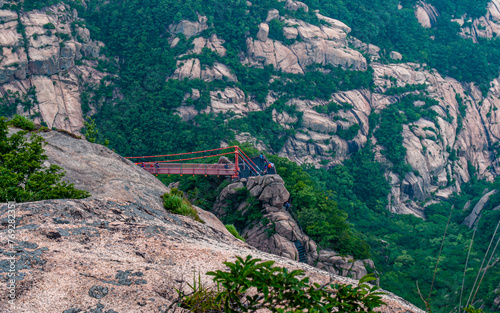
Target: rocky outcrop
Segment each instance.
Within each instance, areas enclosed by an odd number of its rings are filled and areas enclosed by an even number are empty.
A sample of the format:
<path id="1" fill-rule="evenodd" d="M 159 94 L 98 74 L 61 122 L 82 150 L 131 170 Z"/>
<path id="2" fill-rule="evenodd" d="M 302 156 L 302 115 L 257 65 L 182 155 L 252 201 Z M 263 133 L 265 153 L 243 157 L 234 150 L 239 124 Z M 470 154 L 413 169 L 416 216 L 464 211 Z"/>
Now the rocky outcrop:
<path id="1" fill-rule="evenodd" d="M 199 15 L 197 21 L 184 20 L 176 24 L 173 24 L 168 27 L 169 31 L 174 34 L 182 34 L 188 38 L 199 34 L 204 30 L 208 29 L 207 21 L 208 21 L 207 17 Z"/>
<path id="2" fill-rule="evenodd" d="M 109 198 L 131 202 L 147 202 L 151 210 L 157 215 L 164 211 L 161 196 L 169 190 L 163 184 L 159 184 L 157 179 L 152 175 L 144 175 L 144 171 L 139 166 L 135 166 L 129 161 L 101 145 L 91 143 L 83 139 L 79 140 L 72 137 L 63 132 L 50 131 L 41 133 L 42 137 L 46 140 L 45 153 L 48 157 L 46 165 L 53 164 L 63 167 L 66 172 L 65 179 L 70 182 L 74 183 L 76 188 L 89 191 L 96 198 Z"/>
<path id="3" fill-rule="evenodd" d="M 394 51 L 391 51 L 389 55 L 391 59 L 396 60 L 400 60 L 402 59 L 402 55 L 398 52 Z"/>
<path id="4" fill-rule="evenodd" d="M 459 192 L 461 183 L 469 181 L 470 177 L 467 162 L 472 164 L 480 177 L 490 180 L 499 172 L 498 163 L 491 151 L 500 137 L 500 130 L 497 124 L 497 109 L 500 105 L 500 85 L 495 79 L 487 96 L 483 98 L 480 92 L 474 85 L 462 84 L 455 80 L 424 69 L 416 64 L 385 65 L 373 63 L 375 85 L 379 86 L 373 92 L 365 91 L 350 91 L 334 94 L 330 101 L 349 104 L 353 108 L 328 114 L 318 113 L 313 107 L 326 105 L 328 101 L 307 101 L 294 99 L 288 102 L 304 113 L 302 127 L 297 134 L 286 142 L 280 154 L 300 163 L 318 163 L 324 160 L 329 160 L 334 164 L 340 162 L 365 143 L 370 130 L 368 116 L 373 112 L 377 113 L 392 103 L 398 101 L 397 97 L 382 94 L 390 87 L 400 87 L 412 84 L 425 84 L 430 97 L 437 100 L 437 105 L 431 108 L 438 113 L 437 124 L 425 119 L 421 119 L 403 127 L 403 146 L 407 149 L 406 160 L 414 172 L 401 179 L 387 172 L 387 177 L 391 177 L 392 191 L 389 208 L 393 212 L 423 216 L 423 204 L 434 196 L 444 200 L 454 192 Z M 340 138 L 334 134 L 340 126 L 345 129 L 357 123 L 361 127 L 356 137 L 351 141 Z M 286 126 L 287 119 L 277 115 L 276 121 Z M 380 162 L 390 165 L 381 154 L 378 154 Z M 461 104 L 465 110 L 465 116 L 458 110 Z M 462 128 L 458 127 L 458 118 L 463 120 Z M 457 157 L 450 160 L 451 152 Z M 335 158 L 330 156 L 331 152 L 335 152 Z M 377 151 L 384 148 L 380 146 Z"/>
<path id="5" fill-rule="evenodd" d="M 293 11 L 303 10 L 305 12 L 309 12 L 309 8 L 305 3 L 298 1 L 291 0 L 287 0 L 285 6 L 286 9 Z"/>
<path id="6" fill-rule="evenodd" d="M 226 42 L 223 40 L 218 38 L 216 34 L 212 34 L 209 38 L 199 37 L 193 39 L 193 42 L 194 48 L 187 53 L 188 54 L 194 53 L 195 54 L 200 54 L 204 48 L 207 48 L 215 52 L 221 56 L 225 56 L 226 52 L 226 48 L 222 45 Z"/>
<path id="7" fill-rule="evenodd" d="M 366 59 L 357 51 L 348 47 L 347 40 L 347 35 L 350 31 L 349 27 L 339 21 L 321 16 L 327 25 L 317 26 L 299 20 L 280 18 L 286 25 L 283 29 L 284 34 L 287 39 L 294 39 L 300 36 L 301 40 L 290 45 L 268 38 L 269 27 L 265 22 L 259 25 L 258 41 L 251 38 L 247 38 L 248 58 L 245 62 L 249 63 L 254 66 L 260 66 L 273 65 L 275 68 L 288 73 L 303 73 L 308 66 L 315 64 L 339 66 L 356 70 L 366 70 L 367 66 Z M 268 16 L 274 16 L 274 13 L 270 11 Z"/>
<path id="8" fill-rule="evenodd" d="M 246 98 L 245 93 L 241 89 L 237 88 L 228 87 L 223 90 L 210 92 L 211 101 L 211 105 L 206 109 L 202 111 L 205 113 L 211 112 L 216 113 L 225 112 L 231 111 L 237 114 L 242 115 L 249 112 L 255 111 L 259 111 L 263 108 L 259 104 Z"/>
<path id="9" fill-rule="evenodd" d="M 419 1 L 418 5 L 416 7 L 415 15 L 417 19 L 422 26 L 426 28 L 430 28 L 434 26 L 437 22 L 437 18 L 439 17 L 439 14 L 435 8 L 435 7 L 423 1 Z"/>
<path id="10" fill-rule="evenodd" d="M 189 79 L 202 79 L 206 81 L 221 80 L 225 80 L 229 81 L 236 82 L 237 80 L 236 76 L 232 73 L 226 65 L 220 63 L 216 63 L 211 67 L 206 67 L 202 66 L 199 59 L 193 58 L 194 59 L 181 60 L 177 61 L 177 68 L 170 79 L 177 79 L 182 80 L 186 78 Z"/>
<path id="11" fill-rule="evenodd" d="M 268 40 L 269 30 L 269 25 L 265 23 L 261 23 L 259 26 L 259 30 L 257 34 L 257 39 L 261 41 L 265 42 Z"/>
<path id="12" fill-rule="evenodd" d="M 81 140 L 62 132 L 51 131 L 42 134 L 48 143 L 46 150 L 50 163 L 60 165 L 67 171 L 66 180 L 92 193 L 92 197 L 80 200 L 51 200 L 11 205 L 0 204 L 0 221 L 6 225 L 13 210 L 16 216 L 16 237 L 11 247 L 7 245 L 0 250 L 0 279 L 5 282 L 9 279 L 15 279 L 15 307 L 3 300 L 0 304 L 0 311 L 5 313 L 24 312 L 50 313 L 55 312 L 164 312 L 174 298 L 180 281 L 191 282 L 199 273 L 204 284 L 212 283 L 206 272 L 224 269 L 223 261 L 235 261 L 235 256 L 251 255 L 257 258 L 276 261 L 276 266 L 285 266 L 291 270 L 303 269 L 313 282 L 324 283 L 332 276 L 323 271 L 293 260 L 262 252 L 211 226 L 221 222 L 206 212 L 212 221 L 202 224 L 185 217 L 171 214 L 162 209 L 159 195 L 167 189 L 161 182 L 129 161 L 115 154 L 107 148 Z M 384 298 L 388 304 L 380 312 L 423 312 L 394 295 L 388 294 Z M 356 284 L 355 280 L 333 275 L 334 282 Z M 12 255 L 15 260 L 15 272 L 9 272 Z M 0 297 L 7 299 L 8 288 L 0 290 Z M 8 234 L 6 228 L 1 230 L 3 236 Z M 8 278 L 9 273 L 15 274 Z"/>
<path id="13" fill-rule="evenodd" d="M 258 201 L 265 222 L 249 223 L 241 233 L 247 243 L 259 250 L 295 260 L 302 260 L 308 264 L 335 274 L 352 277 L 358 279 L 367 274 L 366 266 L 374 268 L 372 260 L 354 260 L 350 257 L 341 256 L 333 251 L 320 249 L 314 241 L 304 234 L 300 227 L 283 205 L 288 200 L 290 195 L 286 188 L 281 177 L 277 175 L 267 175 L 263 176 L 251 177 L 229 185 L 222 190 L 214 205 L 213 212 L 219 217 L 227 214 L 228 204 L 241 189 L 246 189 L 252 197 Z M 232 204 L 241 212 L 245 212 L 250 204 L 248 198 L 246 202 Z M 299 249 L 304 249 L 304 255 L 301 256 Z"/>
<path id="14" fill-rule="evenodd" d="M 498 192 L 497 190 L 493 190 L 491 191 L 486 193 L 478 202 L 474 207 L 470 214 L 464 219 L 463 224 L 470 228 L 471 228 L 475 225 L 479 218 L 482 210 L 486 204 L 489 200 L 490 197 Z"/>
<path id="15" fill-rule="evenodd" d="M 481 17 L 474 20 L 470 19 L 466 16 L 459 18 L 453 20 L 462 26 L 462 31 L 461 35 L 464 37 L 471 38 L 476 42 L 478 37 L 486 38 L 490 39 L 500 35 L 500 0 L 491 0 L 487 7 L 487 11 L 485 15 Z"/>
<path id="16" fill-rule="evenodd" d="M 69 7 L 63 4 L 48 7 L 43 10 L 18 13 L 13 11 L 0 10 L 0 18 L 3 22 L 0 26 L 0 42 L 3 52 L 3 56 L 0 62 L 0 95 L 5 95 L 7 91 L 18 92 L 21 96 L 27 94 L 30 88 L 35 88 L 37 94 L 33 97 L 37 100 L 29 109 L 21 106 L 17 108 L 18 113 L 33 115 L 36 122 L 45 122 L 49 128 L 55 127 L 73 132 L 79 132 L 84 125 L 80 96 L 83 84 L 93 85 L 98 83 L 104 75 L 93 68 L 97 62 L 93 61 L 82 61 L 83 57 L 94 59 L 98 57 L 102 44 L 91 40 L 89 30 L 79 26 L 72 27 L 72 22 L 79 20 L 75 11 L 71 11 Z M 24 33 L 17 32 L 19 22 L 24 27 Z M 26 39 L 27 45 L 23 43 Z"/>

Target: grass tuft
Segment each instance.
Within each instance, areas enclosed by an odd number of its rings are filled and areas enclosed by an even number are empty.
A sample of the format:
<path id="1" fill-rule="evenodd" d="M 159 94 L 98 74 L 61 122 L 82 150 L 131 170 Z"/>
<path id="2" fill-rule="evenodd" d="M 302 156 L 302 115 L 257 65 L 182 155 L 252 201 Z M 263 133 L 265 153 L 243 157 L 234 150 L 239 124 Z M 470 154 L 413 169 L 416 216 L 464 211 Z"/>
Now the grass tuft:
<path id="1" fill-rule="evenodd" d="M 201 223 L 205 223 L 199 216 L 197 212 L 188 200 L 183 197 L 183 193 L 175 188 L 174 188 L 169 192 L 164 194 L 162 198 L 163 198 L 164 208 L 174 214 L 178 214 L 192 218 L 192 219 Z"/>
<path id="2" fill-rule="evenodd" d="M 245 242 L 244 238 L 241 237 L 234 225 L 228 224 L 225 225 L 225 226 L 228 231 L 236 238 L 244 242 Z"/>

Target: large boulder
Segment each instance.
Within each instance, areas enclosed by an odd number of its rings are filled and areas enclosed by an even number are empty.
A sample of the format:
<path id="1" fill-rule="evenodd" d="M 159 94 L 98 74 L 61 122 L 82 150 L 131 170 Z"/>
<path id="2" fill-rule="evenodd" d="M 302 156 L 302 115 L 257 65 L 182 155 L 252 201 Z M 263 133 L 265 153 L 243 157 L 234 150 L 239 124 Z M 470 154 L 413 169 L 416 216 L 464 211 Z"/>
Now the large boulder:
<path id="1" fill-rule="evenodd" d="M 257 34 L 257 37 L 259 40 L 264 42 L 267 41 L 269 33 L 269 25 L 265 23 L 261 23 L 259 26 L 259 30 Z"/>
<path id="2" fill-rule="evenodd" d="M 426 28 L 430 28 L 434 26 L 437 22 L 437 18 L 439 17 L 439 14 L 435 7 L 423 1 L 420 1 L 418 5 L 416 7 L 415 15 L 421 25 Z"/>
<path id="3" fill-rule="evenodd" d="M 327 19 L 325 24 L 320 27 L 298 20 L 285 20 L 284 35 L 286 39 L 295 39 L 300 35 L 301 41 L 298 41 L 289 46 L 277 41 L 274 41 L 268 38 L 269 27 L 266 23 L 262 23 L 259 28 L 259 32 L 257 36 L 258 40 L 247 38 L 248 58 L 248 62 L 256 66 L 269 65 L 273 65 L 277 69 L 290 73 L 304 73 L 304 69 L 311 65 L 315 64 L 340 66 L 346 69 L 361 70 L 367 70 L 367 61 L 360 52 L 350 48 L 347 42 L 347 33 L 351 30 L 344 24 L 335 20 L 322 17 L 323 19 Z"/>
<path id="4" fill-rule="evenodd" d="M 489 192 L 485 193 L 474 207 L 470 214 L 464 219 L 463 224 L 470 228 L 471 228 L 475 225 L 479 218 L 482 210 L 486 204 L 489 200 L 490 197 L 498 192 L 497 190 L 493 190 Z"/>
<path id="5" fill-rule="evenodd" d="M 207 21 L 208 21 L 207 17 L 198 15 L 197 21 L 184 20 L 176 24 L 173 24 L 168 27 L 169 31 L 175 34 L 181 33 L 188 38 L 199 34 L 208 28 Z"/>

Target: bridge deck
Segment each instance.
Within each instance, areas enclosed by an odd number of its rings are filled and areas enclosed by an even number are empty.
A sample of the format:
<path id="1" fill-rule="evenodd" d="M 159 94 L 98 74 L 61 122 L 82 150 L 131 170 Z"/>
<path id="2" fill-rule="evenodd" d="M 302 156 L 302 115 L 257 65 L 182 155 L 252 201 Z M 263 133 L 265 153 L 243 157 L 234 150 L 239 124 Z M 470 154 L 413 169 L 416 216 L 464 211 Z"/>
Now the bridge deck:
<path id="1" fill-rule="evenodd" d="M 146 163 L 143 168 L 147 171 L 152 174 L 195 175 L 212 175 L 231 176 L 235 175 L 235 164 L 197 164 L 175 163 Z M 140 164 L 137 165 L 141 166 Z"/>

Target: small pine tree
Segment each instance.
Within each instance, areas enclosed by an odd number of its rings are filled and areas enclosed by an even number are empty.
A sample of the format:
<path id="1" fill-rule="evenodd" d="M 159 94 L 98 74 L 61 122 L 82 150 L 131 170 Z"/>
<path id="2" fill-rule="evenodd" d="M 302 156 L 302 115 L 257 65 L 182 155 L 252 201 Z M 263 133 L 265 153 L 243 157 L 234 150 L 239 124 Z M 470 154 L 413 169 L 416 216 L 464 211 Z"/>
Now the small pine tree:
<path id="1" fill-rule="evenodd" d="M 88 141 L 92 143 L 96 143 L 96 142 L 103 145 L 107 147 L 109 144 L 109 140 L 105 139 L 104 142 L 97 142 L 97 140 L 99 132 L 95 124 L 95 120 L 89 117 L 86 118 L 90 121 L 88 122 L 84 122 L 85 130 L 86 128 L 85 136 L 87 140 Z"/>
<path id="2" fill-rule="evenodd" d="M 0 117 L 0 202 L 14 201 L 19 202 L 37 201 L 42 200 L 68 198 L 80 199 L 90 196 L 89 192 L 76 189 L 72 184 L 60 180 L 66 175 L 58 165 L 52 165 L 48 168 L 43 166 L 44 161 L 49 158 L 44 154 L 43 146 L 45 142 L 43 138 L 36 134 L 31 134 L 29 141 L 26 137 L 29 131 L 20 131 L 9 136 L 8 131 L 9 122 L 4 117 Z"/>

